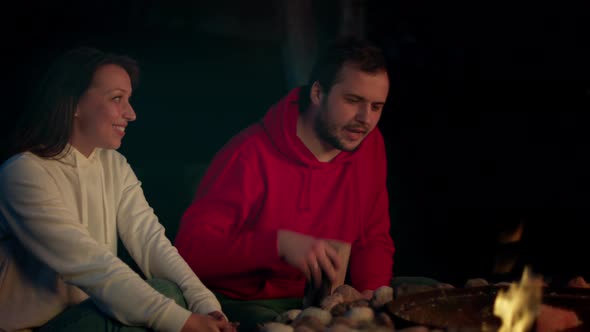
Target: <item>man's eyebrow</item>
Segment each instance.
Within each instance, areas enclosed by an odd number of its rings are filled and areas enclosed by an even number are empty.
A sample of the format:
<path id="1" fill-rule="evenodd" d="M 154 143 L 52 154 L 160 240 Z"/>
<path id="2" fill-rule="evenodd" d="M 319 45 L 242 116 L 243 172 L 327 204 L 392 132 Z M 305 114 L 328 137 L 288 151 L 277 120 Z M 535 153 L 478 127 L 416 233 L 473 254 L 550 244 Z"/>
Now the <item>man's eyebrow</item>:
<path id="1" fill-rule="evenodd" d="M 347 97 L 351 97 L 356 98 L 363 101 L 367 101 L 367 99 L 359 95 L 357 95 L 353 93 L 345 93 L 346 98 Z M 385 103 L 385 101 L 377 101 L 375 102 L 371 102 L 371 104 L 376 105 L 384 105 Z"/>
<path id="2" fill-rule="evenodd" d="M 351 97 L 356 98 L 362 100 L 366 100 L 365 98 L 359 95 L 352 93 L 345 93 L 346 98 L 347 97 Z"/>

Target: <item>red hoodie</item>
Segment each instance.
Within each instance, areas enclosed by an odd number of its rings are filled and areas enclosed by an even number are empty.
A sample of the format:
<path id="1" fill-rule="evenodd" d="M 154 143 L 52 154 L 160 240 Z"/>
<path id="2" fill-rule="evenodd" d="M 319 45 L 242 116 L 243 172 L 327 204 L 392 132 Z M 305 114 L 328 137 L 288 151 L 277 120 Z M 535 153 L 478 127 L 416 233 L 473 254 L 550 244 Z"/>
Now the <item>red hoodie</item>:
<path id="1" fill-rule="evenodd" d="M 194 201 L 184 214 L 175 242 L 180 253 L 208 288 L 230 297 L 244 300 L 304 297 L 305 275 L 278 257 L 277 249 L 277 231 L 283 228 L 317 237 L 335 239 L 352 244 L 349 269 L 351 285 L 361 291 L 389 284 L 392 274 L 394 247 L 389 233 L 390 225 L 386 184 L 386 158 L 382 135 L 376 128 L 367 136 L 355 152 L 341 152 L 331 162 L 319 162 L 296 135 L 299 89 L 295 89 L 269 110 L 262 121 L 251 126 L 232 138 L 215 157 L 199 186 Z"/>

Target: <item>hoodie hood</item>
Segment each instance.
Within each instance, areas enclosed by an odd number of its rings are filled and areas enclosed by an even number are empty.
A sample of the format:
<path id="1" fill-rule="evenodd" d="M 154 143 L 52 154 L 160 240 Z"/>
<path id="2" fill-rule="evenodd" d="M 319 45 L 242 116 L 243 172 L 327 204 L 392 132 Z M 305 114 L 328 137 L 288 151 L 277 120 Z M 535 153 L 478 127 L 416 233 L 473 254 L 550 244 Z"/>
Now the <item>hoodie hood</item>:
<path id="1" fill-rule="evenodd" d="M 354 161 L 358 154 L 358 150 L 363 146 L 364 140 L 357 150 L 353 152 L 342 151 L 333 159 L 329 162 L 322 162 L 318 160 L 297 135 L 297 122 L 300 114 L 299 107 L 300 88 L 295 88 L 286 96 L 277 103 L 271 107 L 263 119 L 262 124 L 268 136 L 278 151 L 288 159 L 293 162 L 309 168 L 321 168 L 333 166 Z"/>
<path id="2" fill-rule="evenodd" d="M 360 207 L 358 203 L 359 188 L 356 177 L 360 177 L 360 172 L 356 161 L 360 155 L 359 150 L 363 149 L 363 144 L 373 132 L 370 133 L 354 152 L 342 151 L 329 162 L 320 162 L 297 135 L 297 124 L 300 113 L 299 106 L 300 88 L 295 88 L 286 96 L 270 108 L 263 120 L 263 126 L 270 140 L 279 152 L 291 162 L 301 166 L 301 189 L 297 196 L 297 205 L 300 210 L 307 211 L 312 210 L 311 194 L 315 185 L 321 185 L 321 175 L 317 174 L 314 170 L 345 167 L 346 181 L 351 184 L 349 189 L 350 197 L 349 202 L 357 205 L 353 210 L 354 217 L 359 228 L 360 240 L 364 243 L 364 221 L 360 214 Z"/>
<path id="3" fill-rule="evenodd" d="M 74 167 L 87 167 L 93 164 L 97 161 L 97 152 L 98 148 L 95 148 L 92 152 L 88 157 L 85 156 L 74 147 L 68 143 L 62 152 L 55 157 L 55 161 L 56 160 L 66 165 Z"/>

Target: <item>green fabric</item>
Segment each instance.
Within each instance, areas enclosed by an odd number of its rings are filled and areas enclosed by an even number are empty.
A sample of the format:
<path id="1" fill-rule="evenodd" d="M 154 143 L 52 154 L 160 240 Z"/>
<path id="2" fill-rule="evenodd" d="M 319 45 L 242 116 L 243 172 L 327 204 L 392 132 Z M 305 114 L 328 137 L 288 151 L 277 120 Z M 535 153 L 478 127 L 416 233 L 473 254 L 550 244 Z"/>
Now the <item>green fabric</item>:
<path id="1" fill-rule="evenodd" d="M 218 293 L 214 293 L 221 303 L 222 309 L 231 322 L 240 322 L 238 329 L 241 332 L 247 332 L 256 331 L 258 324 L 262 324 L 266 322 L 274 321 L 278 315 L 285 311 L 293 309 L 301 309 L 302 305 L 302 298 L 287 298 L 277 299 L 255 300 L 241 300 L 233 299 Z"/>
<path id="2" fill-rule="evenodd" d="M 135 327 L 127 326 L 106 315 L 89 299 L 79 304 L 68 308 L 46 324 L 35 331 L 42 332 L 76 332 L 80 331 L 97 332 L 144 332 L 150 330 L 142 327 Z M 187 308 L 186 302 L 179 287 L 175 284 L 166 280 L 158 279 L 151 279 L 146 282 L 159 292 L 170 298 L 174 299 L 176 303 Z"/>
<path id="3" fill-rule="evenodd" d="M 302 308 L 302 298 L 288 298 L 276 299 L 254 300 L 241 300 L 233 299 L 218 293 L 214 293 L 221 303 L 222 309 L 231 322 L 240 322 L 238 330 L 241 332 L 249 332 L 256 331 L 259 325 L 267 322 L 274 321 L 278 315 L 288 310 Z M 391 287 L 395 288 L 404 285 L 417 285 L 434 286 L 441 283 L 435 279 L 424 277 L 401 277 L 396 277 L 391 280 Z"/>

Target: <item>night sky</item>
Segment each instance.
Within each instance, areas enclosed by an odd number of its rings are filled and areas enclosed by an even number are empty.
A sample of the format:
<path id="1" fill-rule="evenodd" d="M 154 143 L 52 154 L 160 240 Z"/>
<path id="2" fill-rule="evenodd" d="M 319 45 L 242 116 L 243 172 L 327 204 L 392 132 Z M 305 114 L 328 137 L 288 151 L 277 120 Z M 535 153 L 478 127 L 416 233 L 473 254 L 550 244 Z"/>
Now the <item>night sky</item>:
<path id="1" fill-rule="evenodd" d="M 416 1 L 374 1 L 367 1 L 366 34 L 384 48 L 391 64 L 392 90 L 380 125 L 388 150 L 393 238 L 397 246 L 395 273 L 399 275 L 424 275 L 460 285 L 467 277 L 490 276 L 490 262 L 495 252 L 495 234 L 521 220 L 525 220 L 521 264 L 530 263 L 547 277 L 564 278 L 578 274 L 589 276 L 586 224 L 590 220 L 588 160 L 590 96 L 590 60 L 588 7 L 501 4 L 497 2 L 475 4 Z M 208 4 L 135 0 L 97 4 L 71 1 L 29 3 L 2 14 L 4 108 L 0 129 L 5 140 L 27 98 L 29 90 L 55 55 L 73 46 L 87 45 L 129 54 L 139 61 L 143 75 L 132 100 L 139 119 L 129 127 L 121 152 L 127 156 L 143 184 L 146 195 L 170 234 L 175 234 L 177 220 L 190 201 L 200 173 L 219 148 L 236 132 L 262 117 L 270 105 L 287 92 L 281 46 L 280 23 L 270 1 L 241 2 L 226 0 Z M 333 35 L 336 17 L 328 4 L 317 9 L 321 41 Z M 2 159 L 6 158 L 6 144 L 2 144 Z"/>

